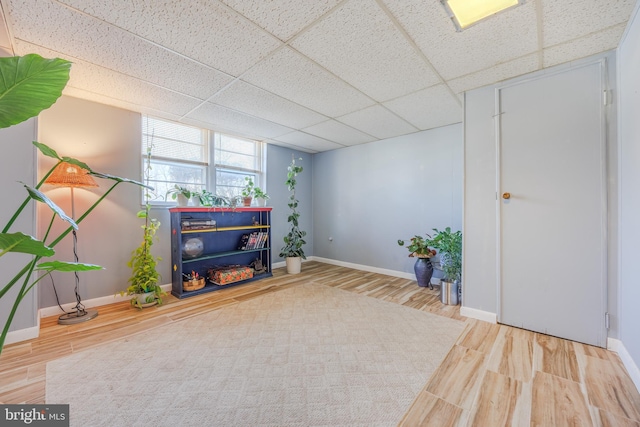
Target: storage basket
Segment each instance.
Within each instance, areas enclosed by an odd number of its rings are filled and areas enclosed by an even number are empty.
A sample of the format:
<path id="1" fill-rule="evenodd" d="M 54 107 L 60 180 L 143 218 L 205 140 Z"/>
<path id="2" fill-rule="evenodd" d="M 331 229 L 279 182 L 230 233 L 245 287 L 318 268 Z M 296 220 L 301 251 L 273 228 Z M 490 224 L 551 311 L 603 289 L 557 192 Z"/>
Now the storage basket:
<path id="1" fill-rule="evenodd" d="M 183 287 L 184 291 L 193 291 L 198 290 L 204 287 L 205 285 L 205 281 L 204 277 L 200 277 L 202 278 L 189 280 L 187 281 L 183 281 Z"/>

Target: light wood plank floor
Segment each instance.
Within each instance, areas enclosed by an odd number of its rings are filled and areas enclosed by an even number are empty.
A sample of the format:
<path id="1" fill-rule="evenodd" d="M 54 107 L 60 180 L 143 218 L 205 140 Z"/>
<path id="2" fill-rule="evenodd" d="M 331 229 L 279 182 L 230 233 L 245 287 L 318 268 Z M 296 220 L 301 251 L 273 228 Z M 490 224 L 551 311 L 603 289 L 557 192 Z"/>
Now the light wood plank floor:
<path id="1" fill-rule="evenodd" d="M 46 362 L 92 347 L 262 295 L 312 281 L 467 322 L 465 330 L 409 409 L 400 426 L 415 426 L 631 426 L 640 427 L 640 396 L 616 353 L 606 350 L 502 325 L 491 324 L 462 317 L 458 307 L 440 304 L 437 288 L 433 290 L 418 287 L 414 281 L 308 261 L 300 275 L 286 275 L 282 268 L 274 270 L 274 277 L 183 300 L 167 296 L 163 305 L 138 311 L 125 302 L 99 307 L 99 317 L 87 323 L 69 326 L 57 325 L 57 317 L 42 319 L 40 338 L 7 346 L 0 357 L 0 403 L 44 403 Z"/>

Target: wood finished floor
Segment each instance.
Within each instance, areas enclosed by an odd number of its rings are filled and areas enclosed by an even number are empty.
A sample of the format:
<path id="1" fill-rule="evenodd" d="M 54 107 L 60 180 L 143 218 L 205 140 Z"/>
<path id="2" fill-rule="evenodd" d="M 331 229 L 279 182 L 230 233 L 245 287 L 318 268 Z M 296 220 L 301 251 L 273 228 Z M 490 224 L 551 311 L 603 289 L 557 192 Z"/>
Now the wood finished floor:
<path id="1" fill-rule="evenodd" d="M 442 363 L 408 410 L 399 426 L 603 426 L 640 426 L 640 396 L 616 353 L 602 349 L 502 325 L 492 324 L 462 317 L 458 307 L 440 304 L 437 290 L 419 288 L 414 281 L 315 262 L 307 262 L 300 275 L 286 275 L 282 268 L 274 270 L 274 277 L 182 300 L 167 295 L 164 305 L 139 311 L 122 302 L 100 307 L 98 317 L 88 323 L 66 326 L 57 324 L 57 317 L 42 319 L 39 338 L 7 346 L 0 357 L 0 403 L 44 403 L 46 363 L 79 351 L 262 295 L 308 282 L 316 282 L 467 322 L 465 329 Z"/>

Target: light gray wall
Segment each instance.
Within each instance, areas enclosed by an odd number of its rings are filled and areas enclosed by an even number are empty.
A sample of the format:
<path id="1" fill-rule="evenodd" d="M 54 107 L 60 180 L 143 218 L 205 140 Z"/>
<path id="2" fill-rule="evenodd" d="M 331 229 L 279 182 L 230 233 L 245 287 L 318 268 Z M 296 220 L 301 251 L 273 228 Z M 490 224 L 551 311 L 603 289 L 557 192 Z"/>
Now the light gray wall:
<path id="1" fill-rule="evenodd" d="M 415 259 L 409 258 L 407 249 L 397 245 L 397 239 L 405 239 L 431 232 L 432 228 L 442 229 L 448 226 L 456 230 L 461 229 L 462 207 L 462 124 L 458 124 L 409 135 L 322 153 L 314 154 L 313 194 L 314 216 L 314 254 L 319 257 L 413 274 Z"/>
<path id="2" fill-rule="evenodd" d="M 467 307 L 492 313 L 497 313 L 496 240 L 496 147 L 494 121 L 495 89 L 497 85 L 478 89 L 465 93 L 465 125 L 464 170 L 465 188 L 464 211 L 464 247 L 463 252 L 465 297 L 463 303 Z M 614 102 L 607 109 L 608 205 L 609 212 L 608 273 L 608 309 L 611 316 L 611 327 L 608 336 L 617 337 L 618 313 L 617 259 L 618 209 L 616 201 L 618 193 L 616 106 Z M 509 82 L 524 80 L 544 74 L 565 70 L 605 57 L 608 65 L 608 87 L 615 95 L 617 91 L 616 82 L 616 59 L 614 51 L 604 54 L 566 64 L 514 79 Z M 544 109 L 545 105 L 540 105 L 540 109 Z"/>
<path id="3" fill-rule="evenodd" d="M 639 191 L 640 175 L 640 97 L 640 27 L 640 13 L 637 5 L 628 31 L 619 48 L 620 104 L 620 154 L 619 158 L 620 174 L 620 288 L 619 292 L 620 314 L 620 338 L 636 365 L 640 366 L 640 312 L 640 264 L 638 260 L 640 236 L 640 195 Z"/>
<path id="4" fill-rule="evenodd" d="M 20 124 L 0 130 L 0 146 L 5 154 L 0 157 L 0 177 L 2 184 L 2 204 L 0 210 L 0 229 L 3 229 L 16 210 L 26 197 L 27 193 L 20 181 L 30 185 L 35 185 L 35 149 L 31 142 L 36 138 L 36 119 L 31 119 Z M 10 331 L 14 331 L 37 326 L 37 290 L 32 290 L 23 300 L 13 320 Z M 32 258 L 24 254 L 8 253 L 0 258 L 0 287 L 4 287 Z M 32 201 L 9 230 L 10 233 L 21 232 L 32 236 L 36 236 L 35 217 L 35 205 Z M 0 301 L 0 328 L 4 326 L 19 290 L 22 285 L 20 280 Z"/>
<path id="5" fill-rule="evenodd" d="M 296 164 L 303 166 L 303 172 L 297 176 L 296 196 L 300 202 L 298 209 L 300 213 L 300 229 L 307 232 L 305 240 L 307 244 L 302 247 L 307 257 L 314 255 L 314 239 L 312 225 L 314 221 L 314 206 L 312 196 L 312 181 L 314 166 L 312 161 L 313 155 L 274 145 L 267 145 L 267 181 L 266 190 L 270 197 L 267 203 L 272 209 L 272 250 L 273 262 L 285 261 L 278 256 L 284 244 L 283 239 L 290 229 L 287 219 L 290 212 L 288 204 L 290 194 L 285 183 L 287 179 L 287 169 L 292 159 L 292 154 L 296 159 Z"/>
<path id="6" fill-rule="evenodd" d="M 62 97 L 53 107 L 40 115 L 39 140 L 53 148 L 62 156 L 74 157 L 85 162 L 95 170 L 105 173 L 137 180 L 141 178 L 140 114 L 71 97 Z M 80 262 L 102 265 L 105 270 L 80 273 L 80 293 L 83 300 L 112 295 L 126 288 L 131 271 L 127 266 L 131 253 L 140 243 L 142 238 L 141 221 L 135 215 L 141 208 L 140 188 L 130 184 L 120 184 L 107 197 L 79 226 L 77 247 Z M 152 212 L 164 223 L 158 233 L 160 240 L 151 250 L 163 259 L 159 266 L 163 284 L 171 282 L 168 214 L 165 209 Z M 76 218 L 111 186 L 111 181 L 96 179 L 99 189 L 75 189 Z M 75 283 L 72 273 L 58 273 L 53 276 L 61 304 L 75 301 L 73 290 Z M 68 213 L 71 213 L 70 189 L 47 186 L 43 188 L 48 196 Z M 40 288 L 40 307 L 56 306 L 56 301 L 50 279 L 45 277 Z M 73 261 L 72 239 L 69 234 L 57 247 L 56 259 Z M 39 236 L 43 236 L 51 214 L 40 207 L 38 212 L 39 224 Z M 48 171 L 54 162 L 48 158 L 39 157 L 39 177 Z M 56 220 L 54 226 L 55 236 L 65 228 L 60 220 Z"/>

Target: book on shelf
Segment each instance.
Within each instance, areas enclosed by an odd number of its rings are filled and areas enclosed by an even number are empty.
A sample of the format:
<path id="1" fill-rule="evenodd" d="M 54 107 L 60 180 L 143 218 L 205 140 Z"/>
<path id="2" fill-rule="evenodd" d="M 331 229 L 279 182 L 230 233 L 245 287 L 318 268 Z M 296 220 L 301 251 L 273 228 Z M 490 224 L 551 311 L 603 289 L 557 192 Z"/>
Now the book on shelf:
<path id="1" fill-rule="evenodd" d="M 240 242 L 238 246 L 238 250 L 250 250 L 261 249 L 265 247 L 268 239 L 268 232 L 264 232 L 253 232 L 249 234 L 245 234 L 241 236 Z"/>
<path id="2" fill-rule="evenodd" d="M 243 234 L 241 238 L 238 246 L 238 250 L 247 250 L 247 246 L 249 239 L 250 235 L 248 234 Z"/>

